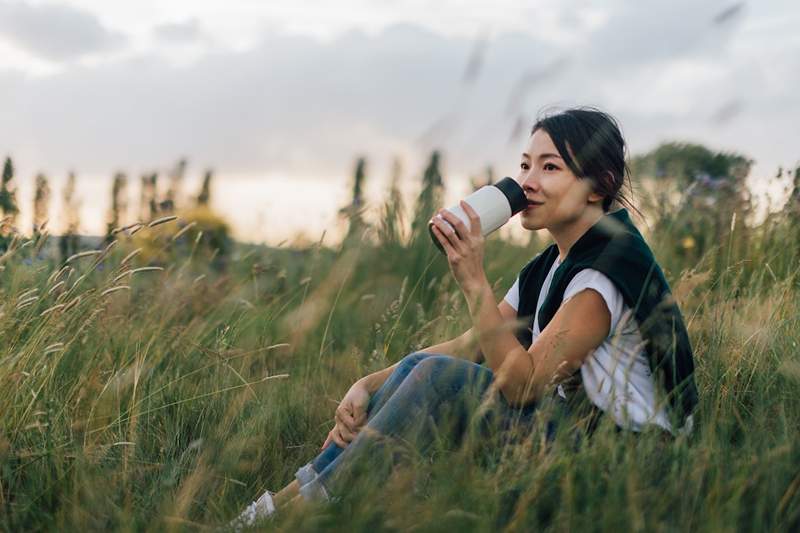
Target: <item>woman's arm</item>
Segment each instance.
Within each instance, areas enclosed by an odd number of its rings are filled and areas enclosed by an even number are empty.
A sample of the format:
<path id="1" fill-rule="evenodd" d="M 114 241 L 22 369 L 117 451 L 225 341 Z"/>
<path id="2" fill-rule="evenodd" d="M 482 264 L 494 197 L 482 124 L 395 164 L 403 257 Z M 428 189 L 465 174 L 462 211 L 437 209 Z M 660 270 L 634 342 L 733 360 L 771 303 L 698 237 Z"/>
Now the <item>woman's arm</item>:
<path id="1" fill-rule="evenodd" d="M 434 233 L 445 251 L 451 270 L 467 300 L 475 332 L 487 364 L 494 373 L 497 386 L 511 405 L 524 405 L 540 398 L 547 386 L 573 373 L 593 349 L 600 345 L 609 333 L 611 317 L 602 296 L 594 290 L 583 290 L 562 304 L 551 321 L 526 351 L 510 329 L 505 327 L 483 267 L 484 239 L 481 232 L 480 217 L 470 205 L 463 201 L 459 204 L 469 218 L 470 227 L 449 211 L 443 208 L 432 221 Z"/>
<path id="2" fill-rule="evenodd" d="M 463 201 L 459 204 L 469 218 L 469 229 L 457 216 L 443 208 L 432 221 L 434 233 L 445 251 L 451 270 L 467 300 L 475 333 L 487 364 L 494 374 L 496 384 L 511 405 L 524 405 L 540 398 L 547 386 L 573 373 L 593 349 L 600 345 L 609 333 L 611 317 L 602 296 L 594 290 L 583 290 L 562 304 L 551 321 L 526 351 L 509 328 L 505 327 L 483 267 L 484 239 L 481 232 L 480 217 L 470 205 Z"/>
<path id="3" fill-rule="evenodd" d="M 525 405 L 541 397 L 548 387 L 566 378 L 579 368 L 589 353 L 602 343 L 609 333 L 611 320 L 610 313 L 601 295 L 593 290 L 583 290 L 562 304 L 552 319 L 527 351 L 522 346 L 511 331 L 503 327 L 503 321 L 494 304 L 494 296 L 490 287 L 487 283 L 465 293 L 479 344 L 486 359 L 487 365 L 493 370 L 498 388 L 511 405 Z"/>

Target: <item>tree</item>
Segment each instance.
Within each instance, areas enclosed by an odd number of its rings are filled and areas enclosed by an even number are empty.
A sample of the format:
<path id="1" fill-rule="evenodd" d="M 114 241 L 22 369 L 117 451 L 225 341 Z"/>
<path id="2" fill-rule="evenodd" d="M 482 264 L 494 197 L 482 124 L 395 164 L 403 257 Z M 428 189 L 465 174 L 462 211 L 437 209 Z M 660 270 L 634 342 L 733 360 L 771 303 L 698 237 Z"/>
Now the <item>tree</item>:
<path id="1" fill-rule="evenodd" d="M 360 241 L 362 235 L 365 228 L 362 214 L 364 209 L 363 186 L 364 188 L 366 159 L 362 157 L 357 159 L 353 180 L 352 194 L 350 204 L 340 209 L 338 213 L 347 219 L 349 224 L 347 233 L 345 237 L 346 243 L 355 240 Z"/>
<path id="2" fill-rule="evenodd" d="M 169 182 L 166 194 L 165 199 L 161 204 L 161 211 L 168 213 L 174 212 L 178 207 L 187 164 L 187 160 L 184 158 L 179 160 L 174 168 L 169 175 Z"/>
<path id="3" fill-rule="evenodd" d="M 157 192 L 158 173 L 143 175 L 141 178 L 140 203 L 139 208 L 141 221 L 152 219 L 156 217 L 159 211 Z"/>
<path id="4" fill-rule="evenodd" d="M 428 222 L 434 214 L 434 211 L 441 207 L 444 189 L 443 181 L 439 167 L 440 165 L 440 155 L 437 150 L 431 153 L 430 159 L 422 178 L 422 188 L 415 207 L 414 217 L 412 223 L 412 243 L 418 242 L 422 239 L 429 239 L 428 232 Z"/>
<path id="5" fill-rule="evenodd" d="M 483 178 L 474 176 L 470 178 L 470 185 L 473 192 L 476 191 L 484 186 L 494 184 L 494 171 L 492 166 L 487 166 L 485 173 Z"/>
<path id="6" fill-rule="evenodd" d="M 43 227 L 47 221 L 48 216 L 50 193 L 50 189 L 47 178 L 44 174 L 40 173 L 36 176 L 33 210 L 33 234 L 37 235 L 41 233 Z"/>
<path id="7" fill-rule="evenodd" d="M 750 194 L 745 182 L 753 161 L 741 154 L 733 152 L 717 152 L 696 143 L 664 143 L 652 151 L 633 159 L 631 167 L 638 181 L 654 190 L 653 198 L 645 198 L 644 211 L 650 211 L 657 221 L 654 230 L 663 234 L 662 242 L 675 243 L 677 254 L 700 258 L 708 248 L 726 242 L 730 233 L 737 225 L 741 225 L 751 216 L 753 209 Z M 746 242 L 739 240 L 734 244 L 746 247 Z"/>
<path id="8" fill-rule="evenodd" d="M 80 203 L 75 194 L 76 188 L 76 177 L 74 173 L 70 171 L 62 193 L 63 202 L 64 230 L 59 243 L 59 248 L 62 260 L 63 261 L 78 251 L 79 243 L 78 233 L 80 224 Z"/>
<path id="9" fill-rule="evenodd" d="M 428 222 L 439 208 L 444 207 L 442 203 L 444 195 L 444 182 L 440 168 L 441 160 L 439 152 L 434 150 L 431 155 L 422 177 L 422 186 L 414 208 L 414 215 L 412 221 L 411 237 L 403 259 L 403 269 L 409 279 L 421 287 L 431 287 L 432 283 L 440 282 L 446 284 L 452 283 L 452 276 L 448 275 L 448 264 L 433 242 L 428 226 Z M 427 310 L 433 305 L 436 299 L 436 291 L 424 290 L 419 296 L 419 302 L 423 309 Z"/>
<path id="10" fill-rule="evenodd" d="M 109 242 L 113 239 L 113 230 L 123 225 L 125 222 L 127 210 L 127 177 L 124 173 L 118 172 L 113 179 L 111 204 L 110 208 L 106 234 L 106 241 Z"/>
<path id="11" fill-rule="evenodd" d="M 2 175 L 2 182 L 0 185 L 0 209 L 5 217 L 9 217 L 9 223 L 13 225 L 19 210 L 17 206 L 15 189 L 13 184 L 14 172 L 14 167 L 11 158 L 7 157 L 4 164 Z"/>
<path id="12" fill-rule="evenodd" d="M 800 163 L 793 171 L 792 189 L 789 196 L 788 200 L 784 206 L 783 211 L 791 225 L 794 241 L 791 245 L 796 247 L 800 242 Z"/>
<path id="13" fill-rule="evenodd" d="M 632 162 L 632 169 L 637 174 L 644 174 L 652 176 L 658 179 L 676 180 L 681 188 L 691 186 L 699 180 L 708 179 L 719 181 L 738 186 L 743 184 L 753 162 L 743 155 L 733 152 L 715 152 L 702 145 L 690 143 L 671 142 L 662 144 L 652 151 L 642 156 L 636 157 Z"/>
<path id="14" fill-rule="evenodd" d="M 794 170 L 792 189 L 786 207 L 793 216 L 800 218 L 800 164 Z"/>
<path id="15" fill-rule="evenodd" d="M 207 169 L 204 175 L 202 184 L 200 192 L 197 198 L 197 206 L 209 206 L 211 199 L 211 182 L 213 178 L 213 169 Z"/>
<path id="16" fill-rule="evenodd" d="M 381 208 L 380 225 L 378 230 L 379 242 L 382 244 L 401 244 L 405 241 L 403 228 L 405 216 L 405 210 L 403 198 L 399 187 L 399 183 L 402 172 L 402 164 L 399 158 L 394 158 L 392 166 L 392 171 L 389 189 L 386 201 Z"/>
<path id="17" fill-rule="evenodd" d="M 0 251 L 6 250 L 14 232 L 16 219 L 19 211 L 16 202 L 15 192 L 13 183 L 14 171 L 14 167 L 11 158 L 7 157 L 3 168 L 2 177 L 2 182 L 0 182 L 0 214 L 2 217 L 0 220 Z"/>

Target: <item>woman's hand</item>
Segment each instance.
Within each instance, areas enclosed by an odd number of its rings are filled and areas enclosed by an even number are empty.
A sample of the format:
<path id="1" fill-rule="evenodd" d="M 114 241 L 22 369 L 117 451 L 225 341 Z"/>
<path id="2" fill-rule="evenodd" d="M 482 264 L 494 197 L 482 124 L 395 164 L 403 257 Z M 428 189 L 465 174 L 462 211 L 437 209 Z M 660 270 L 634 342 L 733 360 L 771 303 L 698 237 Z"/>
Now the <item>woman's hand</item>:
<path id="1" fill-rule="evenodd" d="M 367 408 L 370 398 L 370 394 L 365 386 L 361 381 L 357 381 L 350 388 L 336 409 L 335 414 L 335 423 L 321 448 L 325 449 L 331 441 L 343 449 L 355 438 L 367 418 Z"/>
<path id="2" fill-rule="evenodd" d="M 445 250 L 450 268 L 459 285 L 465 293 L 478 289 L 487 283 L 483 262 L 485 240 L 481 233 L 480 217 L 469 204 L 462 200 L 459 204 L 469 218 L 470 224 L 470 229 L 457 217 L 446 209 L 441 209 L 433 219 L 433 232 Z M 450 223 L 449 227 L 441 218 Z"/>

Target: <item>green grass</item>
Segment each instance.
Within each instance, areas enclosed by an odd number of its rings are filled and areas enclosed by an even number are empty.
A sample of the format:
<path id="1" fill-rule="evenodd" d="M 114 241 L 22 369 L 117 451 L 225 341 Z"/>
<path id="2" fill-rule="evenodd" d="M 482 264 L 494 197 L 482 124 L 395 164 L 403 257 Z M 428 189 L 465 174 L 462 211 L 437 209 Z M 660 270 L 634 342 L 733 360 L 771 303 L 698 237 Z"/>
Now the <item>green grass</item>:
<path id="1" fill-rule="evenodd" d="M 415 350 L 455 336 L 470 326 L 465 304 L 442 256 L 424 239 L 412 247 L 403 242 L 376 242 L 333 250 L 317 247 L 299 251 L 238 246 L 226 271 L 214 271 L 200 260 L 177 256 L 161 264 L 164 270 L 137 272 L 112 281 L 127 270 L 148 265 L 140 255 L 121 265 L 133 244 L 123 241 L 105 255 L 77 258 L 65 269 L 51 260 L 32 259 L 36 242 L 3 256 L 0 289 L 0 523 L 3 530 L 196 530 L 224 523 L 266 488 L 277 489 L 293 479 L 293 472 L 315 455 L 329 428 L 337 400 L 357 377 L 388 365 Z M 783 214 L 753 228 L 742 225 L 704 250 L 683 250 L 675 245 L 682 236 L 675 225 L 663 220 L 649 238 L 681 305 L 695 350 L 700 401 L 695 435 L 666 443 L 653 433 L 634 438 L 604 425 L 590 442 L 575 447 L 561 438 L 546 448 L 537 427 L 520 443 L 508 447 L 465 446 L 440 450 L 430 466 L 422 459 L 378 487 L 358 486 L 335 506 L 317 506 L 284 515 L 265 528 L 368 531 L 537 530 L 787 530 L 800 528 L 800 301 L 798 221 Z M 517 247 L 492 237 L 487 244 L 486 269 L 499 299 L 540 245 Z M 119 284 L 131 287 L 103 294 Z"/>

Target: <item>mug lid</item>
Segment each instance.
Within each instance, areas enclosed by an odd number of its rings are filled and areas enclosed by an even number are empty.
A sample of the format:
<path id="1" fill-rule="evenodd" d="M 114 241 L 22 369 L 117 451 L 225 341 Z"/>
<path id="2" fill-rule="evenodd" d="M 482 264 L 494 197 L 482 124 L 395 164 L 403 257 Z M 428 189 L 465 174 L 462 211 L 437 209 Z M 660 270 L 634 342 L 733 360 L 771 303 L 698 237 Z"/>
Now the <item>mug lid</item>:
<path id="1" fill-rule="evenodd" d="M 509 203 L 513 215 L 525 209 L 527 205 L 527 199 L 521 186 L 512 177 L 505 177 L 493 185 L 499 189 L 506 197 Z"/>

